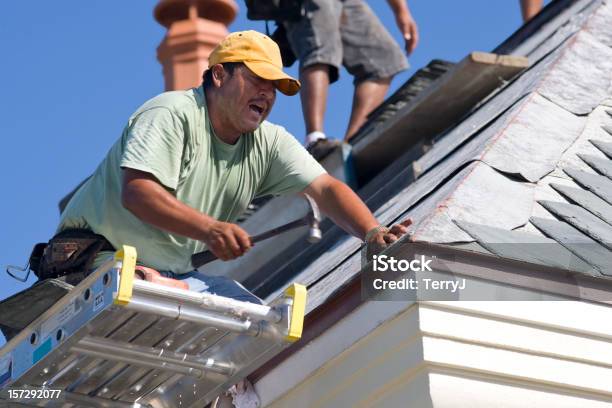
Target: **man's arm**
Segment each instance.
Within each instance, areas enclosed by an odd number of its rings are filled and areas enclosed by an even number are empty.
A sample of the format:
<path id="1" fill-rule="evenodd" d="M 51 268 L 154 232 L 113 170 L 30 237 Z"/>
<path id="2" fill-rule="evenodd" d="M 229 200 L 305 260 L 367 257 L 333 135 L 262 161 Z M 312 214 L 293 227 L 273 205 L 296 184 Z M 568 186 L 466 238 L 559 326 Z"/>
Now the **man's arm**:
<path id="1" fill-rule="evenodd" d="M 308 194 L 316 201 L 322 212 L 328 216 L 339 226 L 349 233 L 365 241 L 367 233 L 381 226 L 362 200 L 344 183 L 327 174 L 323 174 L 315 179 L 303 192 Z M 395 225 L 389 230 L 381 229 L 370 236 L 368 242 L 383 246 L 395 241 L 402 235 L 407 232 L 407 226 L 411 224 L 411 220 L 406 220 L 405 222 Z"/>
<path id="2" fill-rule="evenodd" d="M 408 55 L 410 55 L 416 48 L 419 41 L 418 27 L 409 10 L 406 0 L 387 0 L 387 1 L 395 16 L 397 25 L 405 41 L 405 48 Z"/>
<path id="3" fill-rule="evenodd" d="M 160 229 L 204 242 L 213 253 L 222 260 L 233 259 L 244 254 L 252 246 L 249 235 L 239 225 L 219 221 L 190 207 L 178 200 L 163 187 L 154 176 L 149 173 L 127 168 L 123 172 L 122 195 L 122 205 L 139 219 Z"/>

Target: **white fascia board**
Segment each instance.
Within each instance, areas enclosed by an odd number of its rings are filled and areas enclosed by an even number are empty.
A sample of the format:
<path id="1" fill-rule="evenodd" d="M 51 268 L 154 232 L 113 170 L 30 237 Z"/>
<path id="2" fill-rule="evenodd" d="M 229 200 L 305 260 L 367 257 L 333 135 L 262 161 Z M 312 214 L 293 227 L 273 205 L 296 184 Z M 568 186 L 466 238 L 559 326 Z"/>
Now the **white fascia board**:
<path id="1" fill-rule="evenodd" d="M 371 301 L 363 304 L 321 335 L 299 350 L 269 372 L 255 384 L 255 389 L 260 398 L 263 408 L 299 384 L 322 366 L 352 346 L 359 340 L 377 328 L 382 324 L 415 305 L 415 302 L 375 302 Z"/>

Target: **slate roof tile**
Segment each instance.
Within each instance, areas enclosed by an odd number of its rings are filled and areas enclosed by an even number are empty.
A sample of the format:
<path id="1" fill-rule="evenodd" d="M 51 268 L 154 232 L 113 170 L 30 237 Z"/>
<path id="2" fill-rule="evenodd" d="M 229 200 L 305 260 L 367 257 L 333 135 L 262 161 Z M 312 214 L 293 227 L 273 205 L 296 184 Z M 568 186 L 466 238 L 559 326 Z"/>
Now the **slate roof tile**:
<path id="1" fill-rule="evenodd" d="M 494 254 L 503 258 L 556 267 L 570 271 L 575 271 L 595 275 L 592 267 L 556 241 L 556 240 L 535 235 L 482 225 L 456 220 L 457 225 L 476 239 L 479 244 Z"/>
<path id="2" fill-rule="evenodd" d="M 552 69 L 544 79 L 538 90 L 541 95 L 558 104 L 569 111 L 578 115 L 584 115 L 589 113 L 611 95 L 610 90 L 612 79 L 609 74 L 612 70 L 612 48 L 599 42 L 597 38 L 585 31 L 581 31 L 568 41 L 563 53 Z"/>
<path id="3" fill-rule="evenodd" d="M 567 198 L 569 202 L 573 203 L 587 210 L 612 226 L 612 206 L 611 206 L 603 200 L 589 191 L 585 191 L 579 188 L 568 187 L 568 186 L 552 183 L 550 186 Z"/>
<path id="4" fill-rule="evenodd" d="M 596 140 L 591 140 L 590 142 L 595 146 L 608 157 L 612 160 L 612 143 L 609 143 Z"/>
<path id="5" fill-rule="evenodd" d="M 564 169 L 564 171 L 580 185 L 586 189 L 592 192 L 610 204 L 612 204 L 612 180 L 602 176 L 570 168 Z"/>
<path id="6" fill-rule="evenodd" d="M 567 203 L 547 201 L 542 200 L 539 203 L 552 213 L 561 219 L 608 248 L 612 250 L 612 228 L 606 223 L 599 218 L 583 208 L 579 206 Z"/>
<path id="7" fill-rule="evenodd" d="M 599 173 L 606 176 L 612 180 L 612 161 L 596 157 L 586 154 L 579 154 L 578 156 L 585 162 L 595 170 Z"/>
<path id="8" fill-rule="evenodd" d="M 584 261 L 591 265 L 601 274 L 607 276 L 612 276 L 612 259 L 609 249 L 603 246 L 596 241 L 583 234 L 578 230 L 567 223 L 539 218 L 532 218 L 531 223 L 543 231 L 545 235 L 553 239 L 558 242 Z"/>

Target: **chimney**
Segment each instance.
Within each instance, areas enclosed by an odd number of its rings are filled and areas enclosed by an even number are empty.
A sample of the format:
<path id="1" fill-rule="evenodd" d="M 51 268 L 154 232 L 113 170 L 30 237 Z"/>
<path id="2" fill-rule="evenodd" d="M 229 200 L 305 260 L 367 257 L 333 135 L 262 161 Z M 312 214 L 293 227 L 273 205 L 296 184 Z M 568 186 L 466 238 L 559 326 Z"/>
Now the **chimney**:
<path id="1" fill-rule="evenodd" d="M 162 65 L 166 90 L 173 90 L 186 89 L 201 85 L 203 71 L 208 67 L 208 57 L 211 51 L 228 33 L 228 25 L 234 20 L 237 13 L 238 7 L 234 0 L 160 0 L 154 11 L 155 19 L 169 30 L 157 50 L 157 57 Z"/>

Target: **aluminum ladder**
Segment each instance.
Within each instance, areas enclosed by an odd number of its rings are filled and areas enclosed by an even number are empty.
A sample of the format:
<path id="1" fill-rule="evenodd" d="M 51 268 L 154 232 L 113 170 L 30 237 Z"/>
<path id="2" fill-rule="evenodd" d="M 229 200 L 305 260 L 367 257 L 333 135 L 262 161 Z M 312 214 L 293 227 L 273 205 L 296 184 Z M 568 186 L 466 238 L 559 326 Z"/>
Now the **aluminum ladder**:
<path id="1" fill-rule="evenodd" d="M 306 299 L 305 286 L 292 284 L 281 297 L 264 306 L 218 296 L 164 286 L 134 278 L 137 250 L 126 245 L 115 256 L 87 277 L 0 349 L 0 406 L 93 407 L 195 407 L 202 408 L 218 395 L 253 371 L 301 336 Z M 15 390 L 19 390 L 21 398 L 26 394 L 41 397 L 16 399 Z"/>

